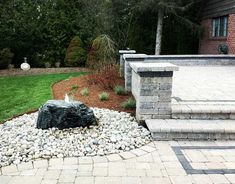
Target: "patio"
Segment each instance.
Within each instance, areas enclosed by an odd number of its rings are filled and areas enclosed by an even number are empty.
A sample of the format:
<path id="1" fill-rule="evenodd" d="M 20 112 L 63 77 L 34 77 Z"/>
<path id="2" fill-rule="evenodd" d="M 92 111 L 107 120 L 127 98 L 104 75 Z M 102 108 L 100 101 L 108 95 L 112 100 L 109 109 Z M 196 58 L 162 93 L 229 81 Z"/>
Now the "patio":
<path id="1" fill-rule="evenodd" d="M 172 96 L 176 101 L 193 102 L 222 102 L 226 104 L 229 103 L 235 102 L 235 67 L 233 66 L 188 66 L 190 67 L 184 66 L 180 66 L 180 71 L 174 72 L 173 85 L 173 92 Z"/>
<path id="2" fill-rule="evenodd" d="M 180 113 L 185 115 L 185 118 L 181 116 L 180 119 L 183 118 L 183 119 L 188 118 L 187 114 L 197 114 L 195 118 L 198 119 L 234 119 L 233 115 L 235 111 L 235 88 L 234 84 L 235 78 L 235 66 L 197 66 L 189 67 L 181 66 L 179 71 L 174 73 L 173 83 L 172 98 L 172 110 L 173 114 L 177 114 L 175 118 L 179 118 Z M 203 118 L 202 114 L 207 114 Z"/>
<path id="3" fill-rule="evenodd" d="M 20 183 L 31 184 L 31 183 L 38 184 L 109 184 L 176 184 L 231 184 L 235 182 L 235 152 L 234 141 L 193 142 L 187 141 L 181 141 L 177 142 L 172 141 L 168 142 L 153 142 L 139 149 L 128 152 L 101 157 L 61 158 L 23 163 L 17 166 L 14 165 L 2 168 L 2 174 L 0 177 L 1 184 L 16 184 Z"/>

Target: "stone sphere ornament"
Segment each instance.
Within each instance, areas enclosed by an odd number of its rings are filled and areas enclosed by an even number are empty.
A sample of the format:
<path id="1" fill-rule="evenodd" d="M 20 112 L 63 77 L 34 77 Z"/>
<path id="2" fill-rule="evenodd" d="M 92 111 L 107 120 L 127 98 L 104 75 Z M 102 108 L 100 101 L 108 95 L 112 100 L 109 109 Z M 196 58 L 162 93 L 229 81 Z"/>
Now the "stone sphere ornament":
<path id="1" fill-rule="evenodd" d="M 22 70 L 26 71 L 30 70 L 30 66 L 27 62 L 27 58 L 25 56 L 24 61 L 25 62 L 20 65 L 22 66 L 20 66 Z"/>

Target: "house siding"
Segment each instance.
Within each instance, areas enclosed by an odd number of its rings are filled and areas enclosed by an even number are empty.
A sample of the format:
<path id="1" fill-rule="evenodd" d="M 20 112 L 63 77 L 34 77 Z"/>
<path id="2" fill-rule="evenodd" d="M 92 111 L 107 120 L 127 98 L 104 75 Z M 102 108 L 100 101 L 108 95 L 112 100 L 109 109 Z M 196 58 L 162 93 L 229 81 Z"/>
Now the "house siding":
<path id="1" fill-rule="evenodd" d="M 235 12 L 235 0 L 209 0 L 204 3 L 204 7 L 202 17 L 203 20 L 212 18 L 226 15 L 230 14 L 234 14 Z"/>

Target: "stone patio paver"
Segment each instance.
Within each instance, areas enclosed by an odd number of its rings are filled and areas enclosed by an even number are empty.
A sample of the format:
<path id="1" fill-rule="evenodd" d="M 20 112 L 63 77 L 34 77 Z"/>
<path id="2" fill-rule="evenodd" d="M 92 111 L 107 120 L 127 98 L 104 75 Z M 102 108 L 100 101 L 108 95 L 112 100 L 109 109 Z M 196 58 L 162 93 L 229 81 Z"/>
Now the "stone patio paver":
<path id="1" fill-rule="evenodd" d="M 1 184 L 8 184 L 12 178 L 11 176 L 0 176 L 0 178 Z"/>
<path id="2" fill-rule="evenodd" d="M 41 184 L 57 184 L 58 180 L 51 180 L 46 179 L 42 180 Z"/>
<path id="3" fill-rule="evenodd" d="M 95 156 L 93 157 L 92 158 L 94 163 L 103 163 L 108 161 L 106 157 L 107 156 Z"/>
<path id="4" fill-rule="evenodd" d="M 18 165 L 17 164 L 18 170 L 19 171 L 21 171 L 33 169 L 33 165 L 31 161 L 26 163 L 22 163 Z"/>
<path id="5" fill-rule="evenodd" d="M 77 177 L 75 181 L 75 184 L 94 184 L 95 178 L 93 177 Z"/>
<path id="6" fill-rule="evenodd" d="M 16 165 L 9 165 L 11 166 L 7 166 L 2 168 L 1 169 L 3 175 L 6 174 L 17 172 L 18 170 Z"/>
<path id="7" fill-rule="evenodd" d="M 29 170 L 26 170 L 21 172 L 20 175 L 23 176 L 32 176 L 36 175 L 36 174 L 38 170 L 39 169 L 33 169 Z"/>
<path id="8" fill-rule="evenodd" d="M 223 175 L 215 174 L 211 174 L 213 175 L 209 175 L 209 176 L 214 184 L 229 184 L 230 183 L 227 178 Z"/>
<path id="9" fill-rule="evenodd" d="M 38 161 L 34 161 L 34 162 L 33 165 L 34 163 L 34 168 L 44 168 L 48 166 L 48 160 L 36 160 Z"/>
<path id="10" fill-rule="evenodd" d="M 62 170 L 50 170 L 46 172 L 45 173 L 43 177 L 45 179 L 55 179 L 53 180 L 59 179 L 59 178 L 61 171 Z"/>
<path id="11" fill-rule="evenodd" d="M 212 101 L 235 101 L 235 87 L 234 83 L 235 79 L 235 66 L 192 66 L 194 67 L 186 66 L 180 66 L 180 71 L 174 72 L 172 96 L 177 97 L 185 101 L 197 100 L 203 101 L 201 100 Z"/>
<path id="12" fill-rule="evenodd" d="M 59 182 L 70 183 L 68 182 L 73 183 L 75 181 L 76 175 L 77 174 L 72 174 L 68 173 L 70 174 L 66 173 L 68 174 L 61 174 L 59 177 L 59 181 L 58 179 Z"/>
<path id="13" fill-rule="evenodd" d="M 25 184 L 41 184 L 43 178 L 38 176 L 37 177 L 33 176 L 15 176 L 17 177 L 13 177 L 10 181 L 9 184 L 22 184 L 20 183 Z"/>
<path id="14" fill-rule="evenodd" d="M 235 174 L 226 174 L 225 176 L 227 179 L 229 181 L 233 184 L 235 184 Z"/>
<path id="15" fill-rule="evenodd" d="M 118 154 L 110 154 L 112 155 L 108 155 L 107 158 L 110 162 L 114 161 L 118 161 L 122 160 L 121 156 Z"/>
<path id="16" fill-rule="evenodd" d="M 92 164 L 93 162 L 92 157 L 80 157 L 78 158 L 79 162 L 78 160 L 79 164 Z"/>
<path id="17" fill-rule="evenodd" d="M 63 158 L 53 158 L 49 160 L 49 166 L 62 166 L 63 164 Z"/>
<path id="18" fill-rule="evenodd" d="M 28 163 L 23 164 L 18 168 L 17 166 L 13 165 L 1 168 L 2 172 L 0 176 L 0 184 L 19 184 L 17 183 L 31 184 L 113 184 L 167 184 L 235 184 L 235 162 L 226 161 L 229 156 L 231 161 L 235 154 L 234 141 L 212 141 L 208 142 L 172 141 L 167 142 L 154 142 L 155 148 L 150 152 L 146 152 L 137 156 L 129 158 L 125 158 L 120 155 L 120 160 L 113 159 L 113 161 L 107 160 L 108 156 L 100 157 L 88 157 L 76 159 L 76 158 L 55 159 L 49 160 L 49 162 L 36 161 L 32 163 L 33 169 L 27 169 Z M 179 153 L 173 151 L 172 146 L 177 146 L 180 148 L 188 148 Z M 182 163 L 182 158 L 183 154 L 187 160 Z M 206 174 L 199 174 L 202 169 Z M 218 174 L 220 170 L 225 172 L 224 173 Z M 79 160 L 76 164 L 72 161 Z M 125 153 L 133 154 L 133 151 Z M 52 163 L 51 167 L 46 163 Z M 136 152 L 143 149 L 139 148 Z M 19 171 L 23 169 L 27 170 Z"/>
<path id="19" fill-rule="evenodd" d="M 74 157 L 68 157 L 70 158 L 65 158 L 64 160 L 64 164 L 67 165 L 77 165 L 78 163 L 78 158 Z"/>

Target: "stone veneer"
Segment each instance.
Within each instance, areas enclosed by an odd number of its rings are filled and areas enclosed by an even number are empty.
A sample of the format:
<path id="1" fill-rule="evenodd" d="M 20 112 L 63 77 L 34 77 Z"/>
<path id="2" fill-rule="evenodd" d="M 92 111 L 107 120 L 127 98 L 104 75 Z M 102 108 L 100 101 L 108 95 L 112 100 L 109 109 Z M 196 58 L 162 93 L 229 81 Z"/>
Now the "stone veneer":
<path id="1" fill-rule="evenodd" d="M 130 66 L 130 63 L 135 62 L 143 62 L 144 60 L 147 56 L 148 55 L 142 54 L 125 54 L 123 55 L 124 63 L 124 72 L 125 84 L 125 88 L 127 91 L 131 91 L 131 80 L 132 70 Z M 120 62 L 120 68 L 121 66 L 121 60 Z"/>
<path id="2" fill-rule="evenodd" d="M 172 83 L 173 71 L 177 71 L 179 68 L 175 65 L 168 63 L 131 63 L 130 66 L 132 70 L 132 92 L 136 100 L 136 117 L 138 121 L 143 121 L 147 119 L 164 119 L 171 118 L 171 103 L 172 87 Z"/>
<path id="3" fill-rule="evenodd" d="M 119 50 L 120 58 L 120 76 L 123 77 L 124 75 L 124 62 L 123 55 L 126 54 L 134 54 L 137 52 L 134 50 Z"/>

